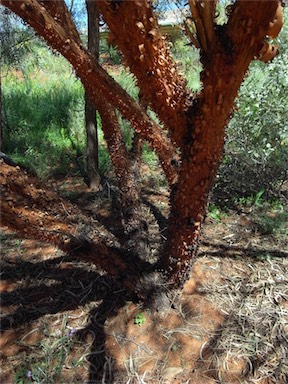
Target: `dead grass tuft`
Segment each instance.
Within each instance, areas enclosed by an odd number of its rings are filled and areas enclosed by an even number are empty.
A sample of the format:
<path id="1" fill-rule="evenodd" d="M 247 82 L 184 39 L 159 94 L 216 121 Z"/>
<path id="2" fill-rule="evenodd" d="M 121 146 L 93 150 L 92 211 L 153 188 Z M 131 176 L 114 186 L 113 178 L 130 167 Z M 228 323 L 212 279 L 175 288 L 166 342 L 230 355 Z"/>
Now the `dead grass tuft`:
<path id="1" fill-rule="evenodd" d="M 170 310 L 161 313 L 148 311 L 138 303 L 133 303 L 125 291 L 94 265 L 71 259 L 49 245 L 28 240 L 20 240 L 6 229 L 2 235 L 1 284 L 1 317 L 2 333 L 0 337 L 1 355 L 1 382 L 21 384 L 34 383 L 101 383 L 194 384 L 286 384 L 288 380 L 288 292 L 287 253 L 279 244 L 287 244 L 287 240 L 273 242 L 273 238 L 260 235 L 251 228 L 249 217 L 237 216 L 231 212 L 219 221 L 207 220 L 206 233 L 198 260 L 194 264 L 192 277 L 185 285 L 181 294 L 176 295 Z M 103 205 L 96 219 L 102 219 L 103 236 L 114 231 L 116 240 L 118 233 L 113 220 Z M 156 224 L 151 237 L 159 245 L 159 228 Z"/>

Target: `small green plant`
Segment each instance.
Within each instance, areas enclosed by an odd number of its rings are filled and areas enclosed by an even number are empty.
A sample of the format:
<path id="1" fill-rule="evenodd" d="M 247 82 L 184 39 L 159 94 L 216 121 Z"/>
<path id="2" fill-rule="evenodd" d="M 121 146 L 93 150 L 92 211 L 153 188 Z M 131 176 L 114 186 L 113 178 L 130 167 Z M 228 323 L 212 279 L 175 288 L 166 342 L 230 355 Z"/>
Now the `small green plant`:
<path id="1" fill-rule="evenodd" d="M 265 190 L 264 189 L 260 190 L 257 194 L 256 192 L 254 204 L 259 207 L 260 206 L 262 205 L 263 201 L 263 195 L 265 192 Z"/>
<path id="2" fill-rule="evenodd" d="M 15 374 L 14 380 L 16 384 L 39 383 L 43 383 L 50 384 L 63 382 L 61 372 L 69 354 L 74 345 L 75 341 L 73 337 L 76 329 L 68 329 L 68 319 L 67 315 L 64 315 L 62 322 L 61 328 L 52 333 L 47 328 L 47 337 L 40 342 L 37 348 L 38 354 L 34 354 L 28 355 L 25 361 L 20 365 Z M 83 362 L 74 360 L 72 363 L 73 367 L 80 366 Z"/>
<path id="3" fill-rule="evenodd" d="M 265 191 L 266 190 L 262 189 L 256 193 L 246 197 L 235 198 L 234 201 L 236 205 L 252 207 L 256 207 L 259 208 L 263 206 L 265 202 L 264 195 L 265 195 Z"/>
<path id="4" fill-rule="evenodd" d="M 217 205 L 213 204 L 210 204 L 208 210 L 208 216 L 216 221 L 220 222 L 221 220 L 222 213 L 220 209 Z"/>
<path id="5" fill-rule="evenodd" d="M 15 384 L 24 384 L 31 383 L 31 379 L 32 375 L 31 371 L 26 369 L 22 364 L 18 369 L 15 374 Z"/>
<path id="6" fill-rule="evenodd" d="M 256 256 L 257 258 L 257 260 L 262 261 L 267 261 L 271 259 L 271 255 L 268 253 L 260 253 Z"/>
<path id="7" fill-rule="evenodd" d="M 265 235 L 274 235 L 279 234 L 288 235 L 288 229 L 287 225 L 288 219 L 288 214 L 285 212 L 276 212 L 272 213 L 268 212 L 261 212 L 257 217 L 255 220 L 256 227 L 258 231 Z"/>
<path id="8" fill-rule="evenodd" d="M 140 326 L 142 326 L 147 319 L 146 320 L 145 314 L 146 313 L 142 312 L 140 313 L 134 317 L 134 324 Z"/>
<path id="9" fill-rule="evenodd" d="M 175 352 L 178 351 L 179 351 L 180 347 L 181 346 L 177 343 L 173 344 L 171 347 L 171 351 Z"/>

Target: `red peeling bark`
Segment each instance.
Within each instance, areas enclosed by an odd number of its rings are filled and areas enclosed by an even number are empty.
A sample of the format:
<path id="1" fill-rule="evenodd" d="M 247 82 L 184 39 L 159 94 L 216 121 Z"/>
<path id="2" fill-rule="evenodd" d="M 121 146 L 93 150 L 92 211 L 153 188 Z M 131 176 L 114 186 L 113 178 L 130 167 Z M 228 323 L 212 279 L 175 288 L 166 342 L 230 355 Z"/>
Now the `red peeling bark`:
<path id="1" fill-rule="evenodd" d="M 143 96 L 149 103 L 167 129 L 168 129 L 173 141 L 181 148 L 183 140 L 183 134 L 186 128 L 187 120 L 185 113 L 191 103 L 192 95 L 190 90 L 186 88 L 186 80 L 179 74 L 177 66 L 172 57 L 165 39 L 161 34 L 157 20 L 153 11 L 151 2 L 146 0 L 138 1 L 127 1 L 116 3 L 106 0 L 98 2 L 99 8 L 112 33 L 112 40 L 118 47 L 124 55 L 125 59 L 125 64 L 129 67 L 131 72 L 135 75 Z"/>
<path id="2" fill-rule="evenodd" d="M 183 283 L 197 253 L 197 246 L 205 217 L 208 198 L 222 155 L 224 145 L 225 127 L 230 118 L 237 93 L 251 61 L 259 55 L 267 36 L 274 36 L 281 28 L 281 11 L 278 0 L 238 0 L 233 4 L 227 24 L 223 26 L 215 26 L 215 0 L 188 1 L 197 27 L 193 40 L 200 48 L 200 53 L 203 69 L 201 76 L 203 88 L 200 94 L 192 101 L 182 78 L 179 74 L 162 38 L 155 17 L 148 1 L 99 1 L 99 7 L 107 23 L 114 35 L 115 41 L 124 54 L 127 63 L 137 79 L 138 84 L 146 100 L 159 116 L 164 125 L 164 130 L 153 122 L 141 107 L 108 75 L 82 46 L 66 12 L 63 0 L 58 0 L 53 6 L 52 2 L 30 0 L 14 1 L 0 0 L 1 4 L 5 5 L 29 23 L 52 47 L 60 52 L 73 66 L 91 100 L 98 106 L 104 100 L 108 108 L 102 110 L 105 133 L 118 178 L 133 184 L 132 167 L 122 143 L 116 123 L 109 126 L 108 122 L 116 118 L 110 106 L 117 109 L 129 121 L 141 138 L 148 141 L 158 155 L 168 180 L 172 187 L 170 200 L 171 208 L 168 224 L 168 238 L 163 248 L 161 263 L 171 288 Z M 128 205 L 138 210 L 138 193 L 136 188 L 130 196 L 123 183 L 123 190 L 129 201 Z M 57 16 L 61 9 L 64 14 L 60 22 Z M 178 155 L 179 161 L 174 161 Z M 113 150 L 116 145 L 117 151 Z"/>
<path id="3" fill-rule="evenodd" d="M 81 80 L 86 92 L 89 96 L 91 102 L 95 103 L 97 107 L 103 100 L 111 104 L 120 111 L 123 117 L 127 119 L 138 133 L 154 148 L 157 153 L 166 176 L 170 184 L 175 183 L 177 176 L 176 171 L 171 164 L 171 159 L 176 158 L 176 151 L 170 140 L 151 118 L 147 114 L 108 73 L 104 70 L 84 47 L 76 36 L 73 29 L 71 33 L 68 21 L 70 18 L 64 15 L 63 19 L 55 18 L 55 8 L 51 6 L 50 1 L 41 3 L 39 1 L 31 0 L 15 1 L 1 0 L 0 3 L 7 7 L 18 15 L 25 21 L 41 36 L 42 36 L 51 47 L 61 53 L 72 65 L 77 75 Z M 62 0 L 56 1 L 62 4 Z M 58 8 L 65 9 L 59 6 Z"/>
<path id="4" fill-rule="evenodd" d="M 209 193 L 213 185 L 222 155 L 224 146 L 225 128 L 230 118 L 237 93 L 247 71 L 250 63 L 256 55 L 269 27 L 269 23 L 274 17 L 279 1 L 241 1 L 236 3 L 227 26 L 223 29 L 221 38 L 227 42 L 227 46 L 216 42 L 202 57 L 204 68 L 202 74 L 203 90 L 198 102 L 189 110 L 190 141 L 188 134 L 186 146 L 182 156 L 183 161 L 180 169 L 178 181 L 173 188 L 171 195 L 171 209 L 168 226 L 167 239 L 162 257 L 162 266 L 167 273 L 173 286 L 182 284 L 191 266 L 191 260 L 196 257 L 202 227 L 206 214 Z"/>

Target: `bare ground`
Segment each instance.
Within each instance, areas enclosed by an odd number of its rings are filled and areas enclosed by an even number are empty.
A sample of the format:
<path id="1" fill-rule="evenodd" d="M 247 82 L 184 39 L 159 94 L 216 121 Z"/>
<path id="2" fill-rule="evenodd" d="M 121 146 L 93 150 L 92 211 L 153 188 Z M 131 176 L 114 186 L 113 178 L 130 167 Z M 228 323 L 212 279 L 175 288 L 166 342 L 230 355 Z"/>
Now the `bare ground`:
<path id="1" fill-rule="evenodd" d="M 165 312 L 152 312 L 144 308 L 122 289 L 102 270 L 87 262 L 75 260 L 50 244 L 26 239 L 21 240 L 6 227 L 2 227 L 1 237 L 1 319 L 2 331 L 0 339 L 1 355 L 1 383 L 155 383 L 232 384 L 236 383 L 283 384 L 288 383 L 288 275 L 287 271 L 288 261 L 287 231 L 267 235 L 260 233 L 252 211 L 230 211 L 220 217 L 208 218 L 198 258 L 194 265 L 192 277 L 185 285 L 181 294 L 177 294 L 171 308 Z M 96 212 L 100 232 L 108 233 L 116 240 L 122 235 L 117 216 L 111 207 L 111 194 L 93 195 L 74 179 L 64 184 L 55 183 L 54 187 L 80 207 L 86 217 Z M 146 189 L 144 196 L 146 203 L 164 223 L 167 212 L 167 194 L 161 190 L 156 194 Z M 159 225 L 150 215 L 151 238 L 156 254 L 160 239 Z"/>

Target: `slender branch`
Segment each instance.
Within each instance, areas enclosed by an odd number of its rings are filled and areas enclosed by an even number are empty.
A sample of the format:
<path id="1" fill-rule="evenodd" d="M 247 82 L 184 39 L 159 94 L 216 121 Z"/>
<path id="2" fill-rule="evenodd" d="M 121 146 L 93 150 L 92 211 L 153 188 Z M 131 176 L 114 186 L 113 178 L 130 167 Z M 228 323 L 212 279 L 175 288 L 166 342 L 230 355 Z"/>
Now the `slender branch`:
<path id="1" fill-rule="evenodd" d="M 206 52 L 208 51 L 208 44 L 205 31 L 205 27 L 202 20 L 200 13 L 201 11 L 198 0 L 189 0 L 189 4 L 193 19 L 196 27 L 198 40 L 203 51 Z"/>
<path id="2" fill-rule="evenodd" d="M 55 19 L 38 1 L 32 0 L 24 0 L 21 2 L 16 1 L 0 0 L 0 3 L 4 5 L 20 16 L 24 20 L 32 26 L 47 42 L 52 47 L 62 54 L 73 66 L 77 75 L 81 80 L 90 99 L 96 106 L 101 103 L 103 99 L 112 104 L 132 125 L 136 131 L 141 135 L 143 139 L 147 140 L 157 153 L 166 176 L 171 185 L 177 180 L 177 174 L 175 169 L 171 164 L 171 159 L 176 158 L 176 152 L 170 141 L 166 135 L 145 112 L 127 93 L 93 58 L 82 45 L 71 36 L 59 19 Z"/>
<path id="3" fill-rule="evenodd" d="M 112 39 L 125 56 L 125 62 L 129 67 L 132 73 L 136 76 L 137 82 L 145 99 L 149 101 L 150 106 L 157 114 L 159 118 L 169 130 L 172 139 L 178 146 L 182 145 L 183 140 L 186 130 L 186 121 L 185 112 L 190 105 L 191 92 L 186 87 L 186 82 L 180 74 L 167 46 L 165 39 L 162 35 L 150 2 L 146 0 L 137 1 L 131 0 L 116 3 L 111 1 L 102 1 L 98 2 L 99 8 L 112 34 Z"/>
<path id="4" fill-rule="evenodd" d="M 183 24 L 184 26 L 184 30 L 186 35 L 190 41 L 196 48 L 200 48 L 200 45 L 197 39 L 196 35 L 192 29 L 194 25 L 192 25 L 191 19 L 186 19 L 188 20 L 184 20 Z"/>
<path id="5" fill-rule="evenodd" d="M 203 9 L 201 17 L 204 25 L 208 43 L 210 45 L 209 46 L 210 51 L 212 46 L 213 48 L 215 41 L 216 37 L 214 27 L 215 7 L 215 5 L 213 1 L 209 0 L 205 0 L 204 4 L 203 2 L 203 8 L 200 4 L 199 7 Z"/>
<path id="6" fill-rule="evenodd" d="M 71 11 L 73 6 L 73 2 L 71 3 L 71 7 L 70 12 L 68 9 L 65 2 L 62 0 L 52 0 L 54 1 L 39 0 L 43 8 L 43 10 L 46 9 L 51 15 L 54 19 L 56 21 L 60 22 L 67 32 L 69 31 L 70 36 L 79 44 L 81 43 L 81 39 L 76 27 L 74 23 L 71 15 Z"/>

